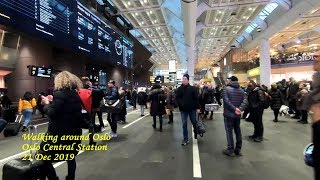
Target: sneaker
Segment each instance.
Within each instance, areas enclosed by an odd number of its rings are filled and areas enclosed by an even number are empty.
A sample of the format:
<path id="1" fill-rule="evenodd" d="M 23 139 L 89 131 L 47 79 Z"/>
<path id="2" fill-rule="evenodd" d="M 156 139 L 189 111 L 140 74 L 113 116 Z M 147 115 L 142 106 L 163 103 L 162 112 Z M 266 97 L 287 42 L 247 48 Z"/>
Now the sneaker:
<path id="1" fill-rule="evenodd" d="M 274 119 L 273 122 L 278 122 L 278 120 L 276 119 Z"/>
<path id="2" fill-rule="evenodd" d="M 263 140 L 263 138 L 261 137 L 257 137 L 253 139 L 255 142 L 262 142 Z"/>
<path id="3" fill-rule="evenodd" d="M 305 121 L 303 120 L 299 122 L 302 124 L 308 124 L 308 121 Z"/>
<path id="4" fill-rule="evenodd" d="M 101 130 L 101 132 L 105 132 L 106 131 L 105 128 L 102 127 Z"/>
<path id="5" fill-rule="evenodd" d="M 141 117 L 145 116 L 143 115 L 145 114 L 141 114 Z"/>
<path id="6" fill-rule="evenodd" d="M 211 117 L 207 120 L 213 120 L 213 117 Z"/>
<path id="7" fill-rule="evenodd" d="M 186 140 L 182 141 L 181 145 L 183 146 L 187 146 L 185 145 L 189 144 L 189 140 Z"/>
<path id="8" fill-rule="evenodd" d="M 234 151 L 230 149 L 226 149 L 222 151 L 223 154 L 229 156 L 233 156 L 231 157 L 235 156 Z"/>
<path id="9" fill-rule="evenodd" d="M 109 135 L 111 138 L 114 137 L 114 133 L 112 132 L 110 132 Z"/>
<path id="10" fill-rule="evenodd" d="M 113 135 L 114 138 L 118 137 L 118 135 L 119 134 L 115 133 Z"/>

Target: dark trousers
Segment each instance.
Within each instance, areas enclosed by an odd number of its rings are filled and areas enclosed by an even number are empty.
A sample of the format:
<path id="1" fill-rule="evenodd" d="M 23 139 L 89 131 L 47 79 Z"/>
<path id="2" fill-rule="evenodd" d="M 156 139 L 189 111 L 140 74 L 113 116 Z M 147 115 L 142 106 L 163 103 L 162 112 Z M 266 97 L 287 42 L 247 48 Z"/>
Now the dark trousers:
<path id="1" fill-rule="evenodd" d="M 49 161 L 44 161 L 44 165 L 42 171 L 45 173 L 49 180 L 58 180 L 58 178 L 56 174 L 56 172 L 51 162 Z M 74 180 L 75 178 L 76 164 L 76 160 L 74 159 L 72 160 L 67 161 L 68 167 L 68 174 L 66 180 Z M 44 178 L 43 180 L 45 180 Z"/>
<path id="2" fill-rule="evenodd" d="M 92 120 L 93 125 L 95 125 L 95 117 L 97 113 L 98 116 L 100 127 L 104 127 L 103 119 L 102 116 L 102 112 L 99 110 L 92 110 L 91 119 L 92 117 L 91 121 Z"/>
<path id="3" fill-rule="evenodd" d="M 0 119 L 0 133 L 4 130 L 7 124 L 7 121 L 3 120 L 5 119 Z"/>
<path id="4" fill-rule="evenodd" d="M 170 111 L 169 120 L 169 122 L 173 122 L 173 111 Z"/>
<path id="5" fill-rule="evenodd" d="M 117 133 L 117 120 L 115 116 L 117 114 L 112 113 L 108 113 L 108 118 L 107 119 L 110 125 L 111 129 L 113 133 Z"/>
<path id="6" fill-rule="evenodd" d="M 235 118 L 225 117 L 224 119 L 226 134 L 228 146 L 228 149 L 233 151 L 235 149 L 236 151 L 240 151 L 242 146 L 242 138 L 240 126 L 240 118 Z M 233 131 L 235 132 L 236 138 L 236 146 L 234 149 L 234 142 L 233 135 Z"/>
<path id="7" fill-rule="evenodd" d="M 37 108 L 42 115 L 42 117 L 45 117 L 44 106 L 40 105 L 37 107 Z"/>
<path id="8" fill-rule="evenodd" d="M 278 120 L 279 110 L 281 109 L 273 109 L 275 118 L 275 120 Z"/>
<path id="9" fill-rule="evenodd" d="M 187 141 L 189 139 L 188 136 L 187 119 L 189 115 L 190 119 L 190 120 L 193 126 L 194 130 L 195 137 L 197 134 L 197 130 L 196 125 L 197 121 L 196 117 L 197 113 L 196 110 L 192 110 L 192 111 L 185 112 L 181 111 L 182 126 L 183 130 L 183 135 L 184 141 Z"/>
<path id="10" fill-rule="evenodd" d="M 308 111 L 304 110 L 301 110 L 301 114 L 302 116 L 301 121 L 306 122 L 308 121 Z"/>
<path id="11" fill-rule="evenodd" d="M 261 138 L 263 137 L 263 134 L 264 130 L 262 118 L 263 114 L 263 110 L 259 109 L 254 109 L 250 110 L 250 117 L 249 117 L 251 121 L 254 125 L 254 132 L 253 137 L 256 138 L 258 137 Z"/>
<path id="12" fill-rule="evenodd" d="M 132 98 L 132 104 L 134 109 L 136 109 L 137 102 L 135 98 Z"/>
<path id="13" fill-rule="evenodd" d="M 160 129 L 162 129 L 163 120 L 162 115 L 158 115 L 160 124 Z M 153 118 L 153 124 L 155 128 L 156 126 L 156 117 L 158 116 L 154 115 Z"/>
<path id="14" fill-rule="evenodd" d="M 214 117 L 213 116 L 213 111 L 210 111 L 210 118 Z M 209 111 L 205 111 L 205 118 L 208 114 L 209 116 Z"/>
<path id="15" fill-rule="evenodd" d="M 217 102 L 220 106 L 222 105 L 221 101 L 221 97 L 219 96 L 215 96 L 215 98 Z"/>

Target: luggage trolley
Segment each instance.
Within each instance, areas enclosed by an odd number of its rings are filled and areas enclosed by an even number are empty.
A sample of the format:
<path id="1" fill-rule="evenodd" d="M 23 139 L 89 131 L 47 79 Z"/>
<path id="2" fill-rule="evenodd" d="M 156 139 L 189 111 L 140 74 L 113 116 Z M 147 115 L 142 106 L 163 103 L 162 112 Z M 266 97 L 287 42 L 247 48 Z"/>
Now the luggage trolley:
<path id="1" fill-rule="evenodd" d="M 220 107 L 219 104 L 205 104 L 205 111 L 212 112 L 210 111 L 214 112 L 218 110 L 219 110 Z"/>

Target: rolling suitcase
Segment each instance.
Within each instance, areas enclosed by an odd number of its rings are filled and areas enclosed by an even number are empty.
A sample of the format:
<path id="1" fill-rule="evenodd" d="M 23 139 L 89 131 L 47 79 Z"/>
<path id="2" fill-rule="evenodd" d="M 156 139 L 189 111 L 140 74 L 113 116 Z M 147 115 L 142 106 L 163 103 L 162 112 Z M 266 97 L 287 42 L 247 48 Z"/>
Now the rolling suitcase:
<path id="1" fill-rule="evenodd" d="M 17 112 L 18 112 L 18 108 L 16 107 L 9 107 L 11 108 L 6 108 L 2 110 L 3 116 L 2 116 L 4 120 L 5 120 L 9 123 L 11 123 L 15 121 Z"/>
<path id="2" fill-rule="evenodd" d="M 46 176 L 44 168 L 44 162 L 42 161 L 35 160 L 29 159 L 23 160 L 23 158 L 19 158 L 19 159 L 10 160 L 10 161 L 3 165 L 2 178 L 4 180 L 45 180 Z M 29 126 L 29 134 L 31 133 L 31 129 L 34 129 L 34 133 L 37 134 L 37 126 Z M 31 149 L 29 154 L 33 155 L 36 153 L 32 153 Z M 32 145 L 32 140 L 30 140 L 30 145 Z"/>
<path id="3" fill-rule="evenodd" d="M 19 132 L 21 128 L 22 124 L 21 125 L 22 115 L 17 115 L 15 121 L 16 122 L 10 123 L 9 122 L 4 130 L 4 135 L 5 137 L 12 136 L 16 136 Z"/>

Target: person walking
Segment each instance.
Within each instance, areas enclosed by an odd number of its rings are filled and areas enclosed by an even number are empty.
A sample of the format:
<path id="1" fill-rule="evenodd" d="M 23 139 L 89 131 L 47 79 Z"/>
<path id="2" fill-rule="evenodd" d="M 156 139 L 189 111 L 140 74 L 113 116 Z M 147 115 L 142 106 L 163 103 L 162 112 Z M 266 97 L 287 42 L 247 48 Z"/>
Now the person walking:
<path id="1" fill-rule="evenodd" d="M 238 82 L 238 78 L 234 76 L 231 76 L 223 92 L 224 114 L 223 112 L 224 117 L 224 121 L 225 127 L 228 146 L 227 149 L 223 150 L 223 154 L 230 156 L 237 155 L 241 156 L 242 155 L 241 151 L 242 145 L 242 138 L 240 124 L 241 112 L 245 110 L 245 109 L 248 104 L 247 98 L 245 92 L 241 89 L 239 84 Z M 233 131 L 235 132 L 236 138 L 236 146 L 234 146 Z"/>
<path id="2" fill-rule="evenodd" d="M 25 92 L 24 97 L 19 100 L 18 111 L 20 115 L 22 114 L 24 118 L 24 122 L 23 126 L 22 131 L 23 132 L 27 131 L 27 127 L 28 127 L 31 121 L 32 113 L 33 115 L 33 108 L 35 108 L 37 104 L 36 103 L 36 99 L 35 99 L 30 91 L 26 91 L 28 92 Z"/>
<path id="3" fill-rule="evenodd" d="M 159 84 L 155 84 L 152 88 L 150 93 L 148 97 L 148 101 L 151 102 L 150 113 L 150 114 L 153 118 L 153 124 L 152 126 L 155 130 L 156 128 L 156 119 L 157 115 L 159 117 L 160 125 L 160 132 L 162 132 L 163 118 L 162 116 L 166 114 L 165 107 L 166 104 L 165 103 L 166 97 L 164 93 Z"/>
<path id="4" fill-rule="evenodd" d="M 115 81 L 114 80 L 110 80 L 108 83 L 108 85 L 109 89 L 104 98 L 106 98 L 108 100 L 113 100 L 115 101 L 119 99 L 120 98 L 117 85 L 116 87 L 115 85 Z M 112 113 L 108 113 L 108 115 L 107 119 L 110 125 L 112 133 L 111 131 L 110 136 L 112 137 L 116 137 L 118 136 L 117 131 L 117 122 L 116 115 L 118 114 Z"/>
<path id="5" fill-rule="evenodd" d="M 297 122 L 304 124 L 308 124 L 308 112 L 304 106 L 303 108 L 303 105 L 305 98 L 309 92 L 307 86 L 307 84 L 303 82 L 302 81 L 299 85 L 299 90 L 296 96 L 297 102 L 297 110 L 301 112 L 301 119 Z"/>
<path id="6" fill-rule="evenodd" d="M 137 103 L 139 104 L 140 108 L 141 116 L 144 116 L 144 113 L 145 107 L 147 103 L 147 98 L 148 96 L 146 92 L 142 89 L 138 92 L 137 99 Z"/>
<path id="7" fill-rule="evenodd" d="M 166 94 L 166 109 L 168 109 L 170 113 L 169 115 L 169 119 L 168 124 L 174 123 L 173 122 L 173 116 L 174 106 L 175 96 L 172 90 L 172 87 L 171 86 L 167 88 L 165 88 Z"/>
<path id="8" fill-rule="evenodd" d="M 197 111 L 200 112 L 200 107 L 198 99 L 199 98 L 197 88 L 189 84 L 189 74 L 184 74 L 182 80 L 182 85 L 178 88 L 176 92 L 176 96 L 178 104 L 179 109 L 181 113 L 182 124 L 183 132 L 183 140 L 181 144 L 181 145 L 186 146 L 189 142 L 188 132 L 187 123 L 187 119 L 189 115 L 194 131 L 194 136 L 196 140 L 197 138 L 196 117 Z"/>

